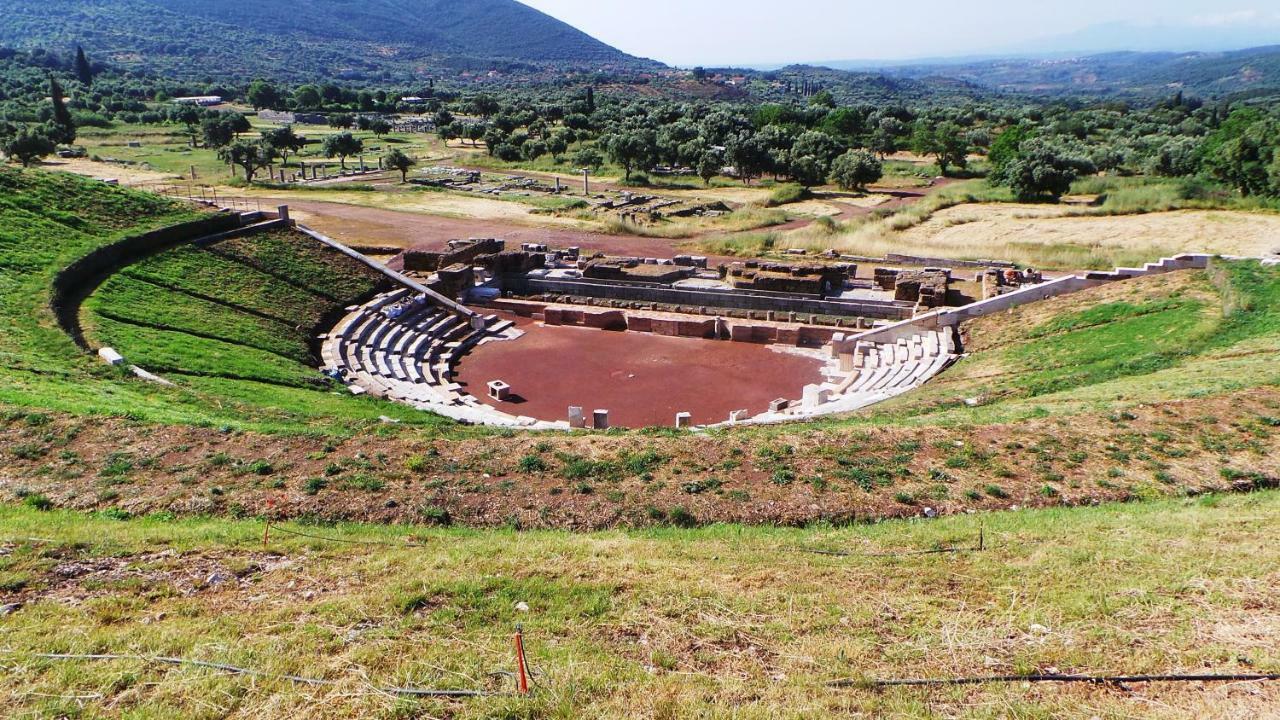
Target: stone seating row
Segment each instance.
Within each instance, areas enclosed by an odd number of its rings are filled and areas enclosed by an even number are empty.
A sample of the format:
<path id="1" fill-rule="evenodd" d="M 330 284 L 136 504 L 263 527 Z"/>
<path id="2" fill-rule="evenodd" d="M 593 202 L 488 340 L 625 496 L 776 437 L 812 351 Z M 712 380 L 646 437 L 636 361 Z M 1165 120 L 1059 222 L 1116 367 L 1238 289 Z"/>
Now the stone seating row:
<path id="1" fill-rule="evenodd" d="M 477 331 L 469 319 L 438 306 L 424 303 L 392 319 L 382 309 L 407 301 L 410 295 L 406 290 L 378 295 L 363 306 L 348 308 L 349 312 L 322 340 L 322 355 L 326 368 L 336 371 L 355 393 L 373 395 L 476 424 L 538 428 L 545 424 L 531 418 L 511 416 L 485 405 L 466 393 L 453 380 L 453 371 L 459 359 L 492 333 L 505 331 L 512 323 L 486 321 L 487 330 Z"/>

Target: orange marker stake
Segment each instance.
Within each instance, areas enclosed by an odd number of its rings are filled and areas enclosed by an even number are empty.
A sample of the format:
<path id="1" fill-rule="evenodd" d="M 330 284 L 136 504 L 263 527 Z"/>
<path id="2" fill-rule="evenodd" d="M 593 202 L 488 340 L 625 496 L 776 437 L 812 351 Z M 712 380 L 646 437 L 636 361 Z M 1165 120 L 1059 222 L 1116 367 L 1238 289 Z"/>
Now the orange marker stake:
<path id="1" fill-rule="evenodd" d="M 529 691 L 527 677 L 527 672 L 521 626 L 517 625 L 517 627 L 514 641 L 516 654 L 518 691 L 520 695 L 528 695 Z"/>

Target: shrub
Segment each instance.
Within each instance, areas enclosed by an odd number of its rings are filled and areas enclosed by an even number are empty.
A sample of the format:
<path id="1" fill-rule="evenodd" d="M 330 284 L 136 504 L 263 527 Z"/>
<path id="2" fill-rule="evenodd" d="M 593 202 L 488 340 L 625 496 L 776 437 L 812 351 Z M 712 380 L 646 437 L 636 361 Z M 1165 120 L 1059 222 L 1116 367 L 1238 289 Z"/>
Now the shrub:
<path id="1" fill-rule="evenodd" d="M 42 494 L 37 493 L 26 495 L 23 499 L 24 506 L 40 511 L 48 511 L 52 509 L 54 504 L 51 499 Z"/>
<path id="2" fill-rule="evenodd" d="M 362 474 L 357 474 L 346 481 L 346 485 L 351 488 L 369 492 L 379 492 L 385 489 L 386 485 L 381 479 L 370 475 Z"/>
<path id="3" fill-rule="evenodd" d="M 521 472 L 528 473 L 538 473 L 545 472 L 548 468 L 546 461 L 542 458 L 536 455 L 525 455 L 519 461 L 518 465 Z"/>
<path id="4" fill-rule="evenodd" d="M 783 486 L 790 485 L 795 479 L 795 473 L 789 468 L 783 467 L 775 470 L 772 475 L 772 483 Z"/>
<path id="5" fill-rule="evenodd" d="M 246 468 L 250 473 L 261 476 L 268 476 L 275 473 L 274 467 L 268 462 L 264 460 L 257 460 L 250 464 Z"/>
<path id="6" fill-rule="evenodd" d="M 677 506 L 670 511 L 667 515 L 668 520 L 673 526 L 684 528 L 691 528 L 697 525 L 696 517 L 689 511 L 681 506 Z"/>
<path id="7" fill-rule="evenodd" d="M 809 190 L 797 184 L 786 184 L 775 188 L 768 199 L 763 204 L 767 207 L 777 207 L 783 205 L 799 202 L 806 199 L 810 196 Z"/>
<path id="8" fill-rule="evenodd" d="M 441 526 L 449 526 L 452 522 L 451 516 L 448 510 L 437 506 L 432 505 L 422 507 L 418 514 L 423 523 Z"/>
<path id="9" fill-rule="evenodd" d="M 1001 499 L 1005 499 L 1009 497 L 1008 492 L 998 485 L 991 484 L 986 486 L 985 489 L 986 494 L 994 498 Z"/>
<path id="10" fill-rule="evenodd" d="M 313 477 L 308 479 L 304 482 L 303 491 L 309 495 L 316 495 L 328 485 L 328 483 L 325 479 L 317 477 Z"/>

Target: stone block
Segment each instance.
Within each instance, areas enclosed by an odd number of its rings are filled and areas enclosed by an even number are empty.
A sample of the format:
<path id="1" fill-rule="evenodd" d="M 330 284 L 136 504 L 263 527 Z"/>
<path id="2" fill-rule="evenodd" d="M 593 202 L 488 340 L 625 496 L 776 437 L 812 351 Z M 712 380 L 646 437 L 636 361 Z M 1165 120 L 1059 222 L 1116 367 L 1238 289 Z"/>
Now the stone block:
<path id="1" fill-rule="evenodd" d="M 99 357 L 108 364 L 114 366 L 119 366 L 125 364 L 125 358 L 113 348 L 107 347 L 103 347 L 98 352 Z"/>
<path id="2" fill-rule="evenodd" d="M 494 380 L 487 384 L 489 397 L 500 402 L 504 402 L 509 399 L 511 392 L 511 388 L 509 384 L 500 380 Z"/>
<path id="3" fill-rule="evenodd" d="M 609 410 L 598 409 L 593 412 L 593 427 L 598 430 L 604 430 L 609 428 Z"/>
<path id="4" fill-rule="evenodd" d="M 571 428 L 580 429 L 585 428 L 586 424 L 583 407 L 571 406 L 568 409 L 569 424 Z"/>
<path id="5" fill-rule="evenodd" d="M 771 402 L 769 406 L 769 411 L 772 413 L 778 413 L 787 410 L 790 406 L 790 400 L 784 398 L 780 398 Z"/>
<path id="6" fill-rule="evenodd" d="M 692 418 L 691 414 L 687 412 L 681 412 L 676 415 L 675 422 L 676 429 L 677 428 L 683 429 L 691 427 L 692 422 L 691 418 Z"/>

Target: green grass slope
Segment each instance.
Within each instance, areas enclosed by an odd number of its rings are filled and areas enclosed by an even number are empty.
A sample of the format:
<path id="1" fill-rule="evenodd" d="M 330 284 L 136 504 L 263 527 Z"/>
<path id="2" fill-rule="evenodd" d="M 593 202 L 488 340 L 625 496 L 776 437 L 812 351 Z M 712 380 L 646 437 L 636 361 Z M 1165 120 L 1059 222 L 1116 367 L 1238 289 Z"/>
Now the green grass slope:
<path id="1" fill-rule="evenodd" d="M 1217 261 L 1209 271 L 1189 271 L 1134 280 L 1030 305 L 965 325 L 967 358 L 919 391 L 875 409 L 876 419 L 942 424 L 1009 421 L 1028 417 L 1106 410 L 1135 403 L 1214 397 L 1251 388 L 1280 386 L 1280 269 L 1249 261 Z"/>
<path id="2" fill-rule="evenodd" d="M 83 353 L 58 326 L 49 307 L 52 282 L 57 272 L 94 250 L 132 234 L 197 218 L 199 214 L 187 205 L 73 176 L 0 167 L 0 398 L 0 403 L 86 415 L 114 415 L 149 421 L 253 428 L 267 431 L 347 433 L 384 415 L 436 427 L 443 420 L 402 406 L 347 395 L 316 371 L 308 344 L 311 332 L 326 314 L 372 291 L 377 278 L 367 269 L 298 235 L 279 233 L 224 242 L 209 248 L 183 247 L 155 256 L 108 279 L 85 303 L 82 321 L 94 344 L 117 347 L 133 362 L 156 372 L 175 373 L 176 389 L 140 381 Z"/>
<path id="3" fill-rule="evenodd" d="M 0 506 L 0 603 L 23 603 L 0 623 L 0 696 L 14 717 L 247 718 L 737 718 L 1053 718 L 1058 720 L 1268 717 L 1280 703 L 1280 684 L 1069 686 L 1006 684 L 944 689 L 831 689 L 823 683 L 844 678 L 941 677 L 1033 673 L 1280 673 L 1280 580 L 1273 553 L 1280 493 L 1257 495 L 1168 500 L 1144 504 L 990 514 L 841 528 L 715 528 L 587 534 L 279 524 L 264 550 L 261 522 L 90 514 Z M 331 688 L 141 662 L 59 662 L 32 656 L 52 652 L 175 656 L 336 681 Z M 375 691 L 377 685 L 494 690 L 497 696 L 456 701 L 399 699 Z M 513 697 L 511 633 L 522 622 L 529 661 L 536 674 L 532 697 Z M 986 541 L 984 552 L 918 554 L 935 548 L 974 547 L 981 531 Z M 284 531 L 337 538 L 336 543 L 289 535 Z M 846 551 L 849 557 L 824 556 L 806 550 Z"/>

